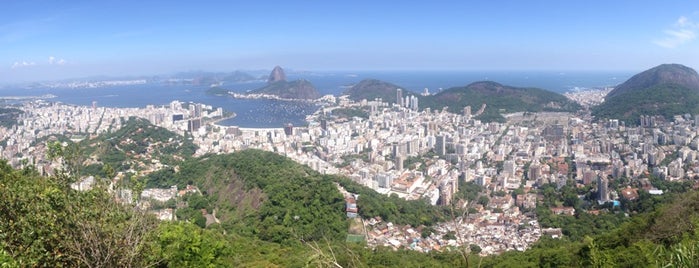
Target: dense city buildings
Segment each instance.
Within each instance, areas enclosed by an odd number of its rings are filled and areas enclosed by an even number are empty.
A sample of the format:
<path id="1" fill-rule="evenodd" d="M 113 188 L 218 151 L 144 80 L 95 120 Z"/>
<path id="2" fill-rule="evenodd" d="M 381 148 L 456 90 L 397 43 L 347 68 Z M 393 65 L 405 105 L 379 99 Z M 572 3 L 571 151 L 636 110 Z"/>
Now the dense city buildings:
<path id="1" fill-rule="evenodd" d="M 223 111 L 206 105 L 174 101 L 168 105 L 131 108 L 81 107 L 37 100 L 24 103 L 18 125 L 0 129 L 1 155 L 17 168 L 31 162 L 42 173 L 51 174 L 59 164 L 46 158 L 46 136 L 63 135 L 77 141 L 117 130 L 128 117 L 139 117 L 179 134 L 186 135 L 198 146 L 197 155 L 226 153 L 252 148 L 275 152 L 288 157 L 321 173 L 343 175 L 382 194 L 393 195 L 409 200 L 422 200 L 436 206 L 457 206 L 470 212 L 434 226 L 432 234 L 421 235 L 420 226 L 400 226 L 379 218 L 359 219 L 367 231 L 361 233 L 370 246 L 403 247 L 426 252 L 456 245 L 479 245 L 484 255 L 510 250 L 524 250 L 546 232 L 559 236 L 560 230 L 541 229 L 534 211 L 541 199 L 539 188 L 546 185 L 583 187 L 592 186 L 590 190 L 600 205 L 620 200 L 637 198 L 639 190 L 662 195 L 648 180 L 649 175 L 669 181 L 693 180 L 699 170 L 697 118 L 690 115 L 679 115 L 671 120 L 663 120 L 653 115 L 641 117 L 639 126 L 627 126 L 615 120 L 596 122 L 587 114 L 551 113 L 509 113 L 505 123 L 479 121 L 471 115 L 471 107 L 464 108 L 461 114 L 417 109 L 417 101 L 397 90 L 396 105 L 377 100 L 351 101 L 344 97 L 332 98 L 333 104 L 326 105 L 307 118 L 308 126 L 289 125 L 266 129 L 216 125 L 214 119 L 223 117 Z M 179 188 L 147 189 L 141 193 L 141 198 L 165 201 L 178 196 Z M 482 189 L 479 202 L 456 198 L 463 184 L 478 185 Z M 568 94 L 581 103 L 597 103 L 605 91 Z M 347 216 L 358 218 L 356 196 L 347 193 Z M 342 117 L 332 114 L 337 109 L 364 111 L 368 117 Z M 585 213 L 566 206 L 550 208 L 556 214 Z M 137 171 L 144 174 L 163 168 L 162 164 L 154 162 Z M 161 219 L 173 219 L 173 211 L 157 211 Z M 83 190 L 91 186 L 88 178 L 73 186 Z M 637 183 L 619 186 L 618 177 Z"/>

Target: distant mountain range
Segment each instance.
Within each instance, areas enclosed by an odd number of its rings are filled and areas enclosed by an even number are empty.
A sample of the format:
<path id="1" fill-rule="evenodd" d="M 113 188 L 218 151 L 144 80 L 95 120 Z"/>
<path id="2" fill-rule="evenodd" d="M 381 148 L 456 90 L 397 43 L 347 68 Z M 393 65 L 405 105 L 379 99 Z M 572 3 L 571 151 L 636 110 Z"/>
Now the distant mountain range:
<path id="1" fill-rule="evenodd" d="M 678 64 L 663 64 L 635 75 L 611 91 L 601 105 L 593 108 L 593 115 L 599 118 L 613 118 L 622 120 L 631 125 L 638 124 L 640 115 L 661 115 L 668 119 L 675 115 L 699 113 L 699 76 L 696 71 L 691 68 Z"/>
<path id="2" fill-rule="evenodd" d="M 264 79 L 264 77 L 256 77 L 246 72 L 241 71 L 227 72 L 184 72 L 175 74 L 166 79 L 162 78 L 166 83 L 178 83 L 198 85 L 210 85 L 226 83 L 238 83 L 245 82 L 260 81 Z"/>
<path id="3" fill-rule="evenodd" d="M 403 90 L 402 96 L 414 96 L 418 97 L 420 108 L 441 109 L 447 107 L 450 112 L 461 113 L 466 106 L 471 106 L 474 114 L 485 104 L 485 108 L 478 118 L 487 121 L 503 121 L 502 113 L 522 112 L 527 111 L 531 112 L 548 111 L 577 111 L 581 106 L 560 94 L 537 88 L 521 88 L 503 85 L 492 81 L 482 81 L 472 83 L 463 87 L 453 87 L 440 92 L 436 95 L 422 96 L 412 92 Z M 401 87 L 390 83 L 374 79 L 366 79 L 343 92 L 351 99 L 356 100 L 381 98 L 384 102 L 396 103 L 397 99 L 396 90 Z"/>

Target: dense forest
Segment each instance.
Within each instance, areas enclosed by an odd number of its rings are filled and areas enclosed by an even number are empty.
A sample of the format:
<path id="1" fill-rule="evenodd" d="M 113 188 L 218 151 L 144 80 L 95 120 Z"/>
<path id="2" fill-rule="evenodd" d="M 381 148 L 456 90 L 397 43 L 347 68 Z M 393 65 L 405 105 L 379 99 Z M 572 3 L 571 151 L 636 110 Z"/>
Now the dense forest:
<path id="1" fill-rule="evenodd" d="M 600 105 L 593 107 L 593 115 L 602 119 L 610 118 L 625 121 L 627 125 L 638 125 L 640 115 L 648 115 L 652 116 L 659 115 L 668 119 L 672 119 L 675 115 L 692 114 L 699 112 L 699 75 L 694 69 L 678 64 L 663 64 L 637 74 L 615 88 L 605 96 L 605 101 Z"/>
<path id="2" fill-rule="evenodd" d="M 421 100 L 421 106 L 436 109 L 447 107 L 449 111 L 458 114 L 462 113 L 464 107 L 471 106 L 472 112 L 475 115 L 478 109 L 485 104 L 485 108 L 482 113 L 476 117 L 485 122 L 493 121 L 504 122 L 504 118 L 502 114 L 517 112 L 539 112 L 543 111 L 564 112 L 573 112 L 580 109 L 580 105 L 568 99 L 564 96 L 560 94 L 545 90 L 536 88 L 521 88 L 502 85 L 498 83 L 489 81 L 483 81 L 479 82 L 475 82 L 464 87 L 456 87 L 450 88 Z"/>
<path id="3" fill-rule="evenodd" d="M 640 89 L 611 98 L 606 99 L 604 103 L 593 108 L 593 114 L 600 118 L 616 118 L 624 121 L 629 125 L 638 125 L 640 115 L 661 115 L 668 119 L 676 115 L 691 114 L 695 114 L 699 113 L 699 107 L 695 104 L 699 103 L 699 94 L 695 91 L 690 91 L 685 88 L 675 85 L 659 85 L 647 88 Z"/>
<path id="4" fill-rule="evenodd" d="M 509 252 L 498 256 L 482 257 L 457 248 L 443 252 L 421 253 L 407 250 L 367 249 L 360 243 L 346 243 L 343 237 L 348 223 L 344 216 L 342 197 L 333 184 L 339 181 L 346 189 L 364 194 L 359 204 L 367 217 L 378 216 L 408 224 L 430 224 L 444 218 L 444 213 L 424 203 L 371 194 L 368 189 L 338 177 L 320 175 L 281 156 L 266 152 L 250 150 L 228 155 L 209 155 L 183 163 L 173 177 L 175 183 L 196 183 L 204 189 L 204 200 L 189 200 L 194 206 L 218 210 L 222 222 L 203 228 L 192 219 L 173 222 L 159 222 L 150 215 L 128 204 L 116 204 L 106 190 L 106 184 L 85 192 L 74 191 L 67 186 L 73 179 L 65 174 L 49 177 L 41 177 L 30 167 L 15 171 L 4 162 L 0 162 L 0 227 L 2 231 L 0 261 L 11 266 L 156 266 L 160 267 L 205 266 L 253 267 L 266 266 L 297 267 L 301 266 L 384 267 L 450 267 L 459 266 L 500 267 L 575 266 L 579 267 L 640 266 L 672 264 L 682 267 L 696 267 L 699 254 L 699 217 L 699 192 L 678 193 L 645 212 L 633 216 L 619 224 L 613 221 L 604 227 L 607 231 L 557 239 L 543 238 L 526 252 Z M 572 224 L 585 222 L 587 216 L 580 214 L 568 219 Z M 224 195 L 232 189 L 243 196 Z"/>

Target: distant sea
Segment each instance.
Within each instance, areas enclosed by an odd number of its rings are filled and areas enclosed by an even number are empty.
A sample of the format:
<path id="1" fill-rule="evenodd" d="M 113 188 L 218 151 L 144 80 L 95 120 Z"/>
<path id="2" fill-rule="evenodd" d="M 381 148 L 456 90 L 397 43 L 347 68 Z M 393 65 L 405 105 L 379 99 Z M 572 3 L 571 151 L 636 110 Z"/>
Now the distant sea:
<path id="1" fill-rule="evenodd" d="M 70 104 L 90 106 L 95 101 L 97 106 L 118 107 L 144 107 L 149 104 L 158 105 L 165 105 L 175 100 L 202 103 L 236 113 L 237 117 L 219 122 L 223 125 L 246 127 L 280 127 L 289 122 L 297 126 L 306 126 L 305 116 L 314 112 L 319 108 L 312 104 L 271 100 L 234 99 L 230 97 L 214 96 L 205 93 L 209 86 L 169 85 L 152 83 L 143 85 L 119 86 L 74 89 L 68 88 L 0 88 L 0 96 L 34 96 L 46 94 L 52 94 L 58 97 L 49 100 Z M 621 84 L 633 74 L 629 72 L 480 72 L 397 71 L 385 72 L 312 72 L 289 74 L 287 80 L 303 78 L 312 82 L 322 95 L 331 94 L 338 96 L 348 87 L 366 78 L 380 79 L 397 85 L 407 90 L 421 94 L 426 87 L 433 94 L 450 87 L 464 86 L 476 81 L 488 80 L 511 86 L 524 87 L 536 87 L 559 93 L 592 88 L 599 88 Z M 251 82 L 247 83 L 224 84 L 222 88 L 241 93 L 261 87 L 264 82 Z"/>

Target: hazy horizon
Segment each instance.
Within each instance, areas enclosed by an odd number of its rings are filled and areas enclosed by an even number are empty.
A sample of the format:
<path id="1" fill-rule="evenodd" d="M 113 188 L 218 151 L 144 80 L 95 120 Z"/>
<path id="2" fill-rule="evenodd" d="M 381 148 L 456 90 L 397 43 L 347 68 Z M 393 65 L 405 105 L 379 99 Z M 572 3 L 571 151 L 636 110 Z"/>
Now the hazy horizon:
<path id="1" fill-rule="evenodd" d="M 614 71 L 637 72 L 665 63 L 677 63 L 698 68 L 699 1 L 675 1 L 668 3 L 625 1 L 589 1 L 578 3 L 554 1 L 521 2 L 515 1 L 468 3 L 417 3 L 356 1 L 349 3 L 322 2 L 306 3 L 285 2 L 235 3 L 214 1 L 172 4 L 166 1 L 135 3 L 119 1 L 74 1 L 67 4 L 42 1 L 18 1 L 4 4 L 0 19 L 0 84 L 71 79 L 98 76 L 118 77 L 163 75 L 194 70 L 217 72 L 231 72 L 235 70 L 269 70 L 278 65 L 290 70 L 318 72 L 387 71 Z"/>

